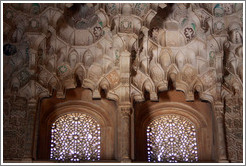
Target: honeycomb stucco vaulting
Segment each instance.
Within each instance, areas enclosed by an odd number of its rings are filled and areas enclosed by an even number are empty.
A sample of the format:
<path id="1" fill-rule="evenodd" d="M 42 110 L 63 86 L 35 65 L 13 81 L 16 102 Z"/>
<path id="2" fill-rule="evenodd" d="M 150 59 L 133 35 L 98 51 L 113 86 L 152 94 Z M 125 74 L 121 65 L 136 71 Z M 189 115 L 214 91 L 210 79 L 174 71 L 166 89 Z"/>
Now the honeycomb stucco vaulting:
<path id="1" fill-rule="evenodd" d="M 242 139 L 243 63 L 243 5 L 239 3 L 232 4 L 228 3 L 198 4 L 155 4 L 141 3 L 135 4 L 131 3 L 89 4 L 53 4 L 49 3 L 11 4 L 4 3 L 3 8 L 4 12 L 3 19 L 3 59 L 4 127 L 6 135 L 3 146 L 8 146 L 10 141 L 11 133 L 20 138 L 17 146 L 13 146 L 8 153 L 3 152 L 6 159 L 27 157 L 31 155 L 22 147 L 24 143 L 30 146 L 31 138 L 19 133 L 22 127 L 28 129 L 26 135 L 33 131 L 33 124 L 28 123 L 22 126 L 17 124 L 35 117 L 37 103 L 42 98 L 52 96 L 55 90 L 56 98 L 66 98 L 66 90 L 75 88 L 79 85 L 92 91 L 92 98 L 100 100 L 102 89 L 105 93 L 107 99 L 115 100 L 120 107 L 126 123 L 130 123 L 126 113 L 131 114 L 131 106 L 133 101 L 140 102 L 145 101 L 146 91 L 151 101 L 158 101 L 158 92 L 167 91 L 170 83 L 178 90 L 184 91 L 186 101 L 194 101 L 194 94 L 198 93 L 200 99 L 209 101 L 214 108 L 216 119 L 222 117 L 225 121 L 226 135 L 228 154 L 228 159 L 232 161 L 242 161 Z M 22 113 L 13 124 L 11 119 L 15 117 L 14 110 Z M 128 151 L 123 149 L 122 154 L 127 156 Z M 166 14 L 158 14 L 166 10 Z M 222 110 L 217 107 L 223 106 Z"/>

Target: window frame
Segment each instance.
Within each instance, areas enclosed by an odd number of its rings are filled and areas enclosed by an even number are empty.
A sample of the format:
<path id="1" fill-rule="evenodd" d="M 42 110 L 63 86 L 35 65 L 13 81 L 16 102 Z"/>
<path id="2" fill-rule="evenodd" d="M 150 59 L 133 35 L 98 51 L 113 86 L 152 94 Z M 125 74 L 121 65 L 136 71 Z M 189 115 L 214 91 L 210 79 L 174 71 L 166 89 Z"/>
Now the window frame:
<path id="1" fill-rule="evenodd" d="M 71 113 L 63 114 L 63 115 L 58 117 L 53 121 L 52 125 L 53 127 L 53 124 L 57 125 L 57 123 L 61 123 L 62 122 L 58 122 L 62 120 L 62 118 L 71 118 L 71 116 L 75 116 L 72 114 L 79 114 L 80 116 L 84 116 L 85 114 L 85 118 L 90 118 L 87 120 L 92 120 L 95 125 L 96 125 L 96 129 L 94 129 L 98 132 L 99 130 L 99 136 L 97 133 L 96 135 L 96 139 L 97 143 L 99 140 L 99 145 L 96 146 L 102 147 L 101 146 L 101 132 L 100 134 L 101 129 L 100 125 L 94 118 L 89 115 L 85 113 L 81 113 L 75 112 L 77 113 Z M 98 158 L 98 154 L 97 153 L 95 160 L 94 158 L 94 161 L 96 160 L 100 160 L 100 157 Z M 57 161 L 58 161 L 60 160 L 52 159 L 51 160 L 51 156 L 50 156 L 50 160 Z M 52 132 L 53 128 L 50 128 L 51 135 L 52 137 Z M 65 162 L 69 161 L 69 159 L 67 158 L 65 158 Z M 50 155 L 53 154 L 51 153 L 51 149 L 52 147 L 50 146 Z M 100 149 L 102 148 L 98 149 L 98 147 L 92 147 L 95 148 L 98 150 L 102 150 Z M 64 128 L 62 128 L 62 132 L 64 132 Z M 58 135 L 62 134 L 59 131 Z M 99 156 L 102 156 L 101 155 L 101 154 L 99 151 Z M 87 161 L 93 161 L 93 160 L 84 160 Z M 98 136 L 100 137 L 98 141 Z M 52 144 L 52 143 L 51 141 L 50 145 Z M 70 124 L 71 123 L 67 124 L 70 125 Z M 62 150 L 64 149 L 59 149 Z M 70 120 L 69 122 L 71 122 Z M 59 142 L 61 142 L 60 140 Z M 81 160 L 80 158 L 79 160 Z M 82 122 L 83 124 L 83 121 Z M 99 126 L 99 129 L 98 128 Z M 51 139 L 52 141 L 52 138 Z"/>
<path id="2" fill-rule="evenodd" d="M 179 118 L 180 120 L 180 116 L 183 120 L 188 121 L 189 125 L 193 125 L 195 128 L 195 134 L 196 132 L 195 136 L 196 140 L 196 145 L 197 143 L 196 147 L 198 147 L 197 140 L 197 126 L 195 126 L 195 124 L 189 119 L 183 116 L 176 114 L 165 114 L 161 115 L 155 118 L 154 120 L 150 121 L 146 129 L 146 134 L 149 127 L 151 130 L 151 124 L 152 126 L 154 122 L 158 120 L 162 120 L 163 118 L 167 119 L 165 118 L 169 116 L 175 117 L 175 116 Z M 196 150 L 197 152 L 196 157 L 198 157 L 198 149 Z M 178 121 L 182 123 L 184 121 Z M 155 162 L 159 162 L 159 161 L 153 161 Z M 191 161 L 187 161 L 188 163 Z M 147 144 L 148 142 L 148 141 L 147 139 Z M 150 146 L 149 146 L 150 148 L 152 147 Z M 148 149 L 147 152 L 149 152 Z M 161 162 L 163 161 L 160 161 L 160 163 Z M 196 162 L 198 161 L 193 161 Z M 148 136 L 146 137 L 148 138 Z M 149 162 L 151 162 L 150 160 Z M 199 161 L 199 158 L 198 159 Z"/>
<path id="3" fill-rule="evenodd" d="M 140 120 L 135 121 L 135 127 L 136 131 L 135 133 L 136 137 L 135 154 L 137 160 L 144 161 L 148 162 L 147 158 L 147 130 L 146 132 L 147 127 L 152 121 L 157 119 L 164 115 L 170 114 L 183 116 L 193 122 L 196 127 L 197 138 L 198 156 L 198 162 L 213 161 L 213 139 L 214 141 L 213 134 L 213 122 L 208 120 L 208 118 L 203 116 L 199 111 L 185 104 L 177 102 L 168 102 L 164 103 L 158 103 L 149 107 L 144 107 L 146 108 L 140 111 L 142 112 L 135 118 Z M 212 119 L 212 114 L 211 117 Z"/>
<path id="4" fill-rule="evenodd" d="M 101 147 L 100 156 L 100 160 L 98 161 L 107 160 L 114 160 L 115 158 L 115 140 L 116 142 L 115 136 L 115 132 L 113 127 L 115 122 L 111 119 L 110 119 L 107 111 L 100 107 L 92 104 L 92 103 L 81 101 L 67 101 L 69 102 L 60 103 L 56 104 L 55 109 L 51 111 L 49 111 L 44 115 L 41 118 L 40 122 L 39 143 L 38 152 L 38 156 L 40 160 L 46 160 L 53 161 L 55 160 L 50 160 L 50 152 L 51 134 L 51 130 L 50 130 L 53 123 L 56 119 L 66 114 L 71 113 L 82 113 L 86 114 L 90 116 L 97 121 L 100 126 L 101 138 L 100 143 Z M 79 161 L 82 162 L 94 162 L 92 161 Z"/>

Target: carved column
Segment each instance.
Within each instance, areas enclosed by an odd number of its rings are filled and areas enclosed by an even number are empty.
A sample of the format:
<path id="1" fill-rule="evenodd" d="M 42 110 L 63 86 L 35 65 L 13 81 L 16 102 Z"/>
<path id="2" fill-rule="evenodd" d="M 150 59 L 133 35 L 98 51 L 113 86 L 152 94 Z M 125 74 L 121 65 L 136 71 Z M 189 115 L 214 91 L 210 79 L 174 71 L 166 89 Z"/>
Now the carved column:
<path id="1" fill-rule="evenodd" d="M 132 110 L 130 106 L 120 106 L 118 110 L 119 111 L 118 114 L 118 146 L 119 160 L 122 162 L 131 162 L 131 116 Z"/>
<path id="2" fill-rule="evenodd" d="M 34 135 L 35 125 L 37 105 L 36 94 L 36 90 L 35 81 L 31 79 L 28 87 L 30 87 L 22 91 L 21 93 L 27 94 L 28 91 L 30 96 L 26 96 L 29 97 L 27 105 L 27 112 L 26 127 L 25 144 L 24 159 L 22 160 L 28 161 L 32 161 L 33 159 L 33 155 Z M 26 93 L 24 93 L 25 91 Z"/>
<path id="3" fill-rule="evenodd" d="M 131 162 L 131 138 L 132 134 L 131 133 L 131 117 L 132 111 L 130 99 L 130 54 L 128 51 L 124 51 L 121 53 L 120 60 L 120 90 L 119 99 L 118 120 L 118 160 L 121 162 Z"/>
<path id="4" fill-rule="evenodd" d="M 25 148 L 24 155 L 24 159 L 22 160 L 28 161 L 32 161 L 33 157 L 33 142 L 34 134 L 35 118 L 37 105 L 37 101 L 34 99 L 30 99 L 28 102 L 27 115 L 26 132 Z"/>
<path id="5" fill-rule="evenodd" d="M 216 141 L 217 147 L 216 145 L 217 161 L 220 162 L 228 162 L 226 151 L 225 139 L 224 120 L 224 108 L 222 104 L 217 104 L 214 106 L 215 120 L 215 127 Z"/>
<path id="6" fill-rule="evenodd" d="M 40 125 L 39 127 L 40 122 L 40 97 L 37 101 L 39 101 L 39 102 L 37 102 L 36 110 L 37 110 L 35 114 L 34 127 L 33 133 L 34 131 L 33 138 L 33 145 L 32 152 L 34 161 L 35 160 L 37 160 L 37 155 L 38 143 L 39 129 Z"/>

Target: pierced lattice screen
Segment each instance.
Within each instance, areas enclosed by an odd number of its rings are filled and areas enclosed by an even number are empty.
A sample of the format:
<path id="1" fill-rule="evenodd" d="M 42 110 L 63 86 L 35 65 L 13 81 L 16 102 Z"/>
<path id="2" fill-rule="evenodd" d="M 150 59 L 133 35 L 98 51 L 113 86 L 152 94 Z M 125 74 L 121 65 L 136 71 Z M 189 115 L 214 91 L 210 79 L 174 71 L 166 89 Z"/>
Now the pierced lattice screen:
<path id="1" fill-rule="evenodd" d="M 194 162 L 198 161 L 197 141 L 196 136 L 196 128 L 194 124 L 188 119 L 182 116 L 176 115 L 164 115 L 157 119 L 152 121 L 147 128 L 147 143 L 148 161 L 151 162 Z"/>
<path id="2" fill-rule="evenodd" d="M 77 113 L 72 113 L 61 116 L 52 124 L 51 133 L 51 148 L 50 159 L 54 160 L 67 161 L 72 161 L 89 160 L 94 161 L 100 159 L 100 125 L 91 117 L 85 114 Z"/>

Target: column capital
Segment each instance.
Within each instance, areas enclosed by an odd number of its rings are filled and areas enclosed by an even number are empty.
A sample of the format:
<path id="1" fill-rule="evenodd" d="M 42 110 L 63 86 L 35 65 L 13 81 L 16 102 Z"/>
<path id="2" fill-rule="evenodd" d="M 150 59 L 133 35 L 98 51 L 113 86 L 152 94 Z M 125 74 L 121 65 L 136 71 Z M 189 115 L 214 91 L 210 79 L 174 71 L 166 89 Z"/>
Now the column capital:
<path id="1" fill-rule="evenodd" d="M 223 119 L 224 117 L 224 106 L 221 104 L 218 104 L 214 105 L 214 114 L 216 119 Z"/>
<path id="2" fill-rule="evenodd" d="M 127 118 L 131 116 L 132 112 L 132 108 L 129 106 L 120 106 L 120 113 L 122 117 L 123 118 Z"/>
<path id="3" fill-rule="evenodd" d="M 29 109 L 34 108 L 36 109 L 37 104 L 37 100 L 33 98 L 30 99 L 30 101 L 29 99 L 27 104 Z"/>

